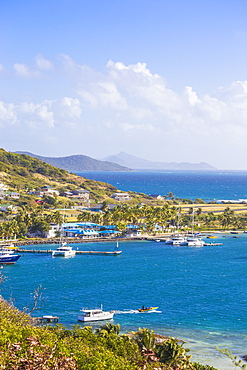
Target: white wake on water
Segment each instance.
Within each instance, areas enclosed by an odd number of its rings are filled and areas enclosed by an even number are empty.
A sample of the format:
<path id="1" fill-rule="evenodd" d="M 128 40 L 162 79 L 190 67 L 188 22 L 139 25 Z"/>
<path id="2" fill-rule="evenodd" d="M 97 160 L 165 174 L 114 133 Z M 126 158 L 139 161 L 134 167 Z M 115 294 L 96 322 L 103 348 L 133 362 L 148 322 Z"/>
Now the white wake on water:
<path id="1" fill-rule="evenodd" d="M 115 310 L 115 314 L 143 314 L 158 313 L 162 313 L 162 311 L 155 310 L 143 312 L 139 312 L 138 310 L 128 309 L 124 310 Z"/>

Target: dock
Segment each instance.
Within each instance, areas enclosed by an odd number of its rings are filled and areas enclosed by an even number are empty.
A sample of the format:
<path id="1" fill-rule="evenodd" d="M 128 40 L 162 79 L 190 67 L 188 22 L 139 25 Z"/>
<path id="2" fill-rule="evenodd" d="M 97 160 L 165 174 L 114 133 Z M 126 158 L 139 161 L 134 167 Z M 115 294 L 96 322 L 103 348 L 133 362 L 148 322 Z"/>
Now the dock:
<path id="1" fill-rule="evenodd" d="M 87 255 L 110 255 L 108 256 L 115 255 L 119 255 L 123 252 L 119 250 L 113 251 L 77 251 L 76 249 L 76 255 L 82 255 L 80 254 Z M 52 254 L 53 250 L 49 249 L 48 250 L 34 249 L 26 249 L 18 248 L 17 251 L 19 253 L 35 253 L 48 254 Z"/>
<path id="2" fill-rule="evenodd" d="M 223 245 L 223 243 L 204 243 L 204 246 L 219 246 Z"/>
<path id="3" fill-rule="evenodd" d="M 37 317 L 33 317 L 33 321 L 34 320 L 36 324 L 41 324 L 54 323 L 58 323 L 58 319 L 60 319 L 56 316 L 48 315 L 47 316 Z"/>

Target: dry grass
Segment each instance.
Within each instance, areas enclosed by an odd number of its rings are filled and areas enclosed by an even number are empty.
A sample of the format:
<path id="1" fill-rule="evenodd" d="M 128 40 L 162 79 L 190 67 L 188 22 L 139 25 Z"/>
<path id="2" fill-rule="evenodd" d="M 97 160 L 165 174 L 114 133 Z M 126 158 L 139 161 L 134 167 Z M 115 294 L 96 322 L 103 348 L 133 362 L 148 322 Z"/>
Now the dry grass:
<path id="1" fill-rule="evenodd" d="M 247 204 L 206 204 L 202 203 L 204 204 L 198 204 L 194 205 L 194 211 L 196 212 L 198 208 L 201 208 L 203 213 L 207 213 L 211 212 L 216 213 L 223 213 L 226 208 L 228 207 L 236 213 L 247 213 Z M 182 205 L 180 206 L 183 213 L 187 213 L 190 209 L 193 206 L 191 205 Z"/>

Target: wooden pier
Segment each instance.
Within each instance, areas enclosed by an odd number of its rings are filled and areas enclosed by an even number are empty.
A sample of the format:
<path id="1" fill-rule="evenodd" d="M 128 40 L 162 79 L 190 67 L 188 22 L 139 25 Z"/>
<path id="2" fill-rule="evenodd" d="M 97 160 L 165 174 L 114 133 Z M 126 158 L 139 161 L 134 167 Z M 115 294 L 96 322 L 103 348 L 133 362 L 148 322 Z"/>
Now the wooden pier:
<path id="1" fill-rule="evenodd" d="M 58 323 L 58 318 L 57 316 L 47 315 L 48 316 L 37 317 L 33 317 L 33 321 L 34 320 L 36 324 L 43 324 L 54 323 Z"/>

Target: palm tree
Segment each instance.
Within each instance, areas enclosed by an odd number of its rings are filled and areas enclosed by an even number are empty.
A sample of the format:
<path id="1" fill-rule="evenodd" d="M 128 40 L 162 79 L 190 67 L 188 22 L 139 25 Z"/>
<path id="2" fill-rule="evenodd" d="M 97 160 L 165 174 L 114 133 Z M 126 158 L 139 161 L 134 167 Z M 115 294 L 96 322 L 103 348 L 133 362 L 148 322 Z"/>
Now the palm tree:
<path id="1" fill-rule="evenodd" d="M 226 227 L 225 228 L 229 227 L 229 226 L 233 220 L 234 216 L 234 212 L 235 211 L 231 210 L 228 206 L 224 211 L 222 215 L 221 214 L 220 219 L 222 227 Z"/>
<path id="2" fill-rule="evenodd" d="M 120 332 L 120 324 L 112 324 L 108 322 L 107 323 L 101 326 L 95 330 L 96 335 L 97 334 L 100 334 L 100 332 L 105 331 L 109 334 L 113 333 L 114 334 L 118 335 Z"/>
<path id="3" fill-rule="evenodd" d="M 135 333 L 133 340 L 134 339 L 138 345 L 139 348 L 142 349 L 144 347 L 151 350 L 155 350 L 156 346 L 156 341 L 154 331 L 146 328 L 141 329 Z"/>

